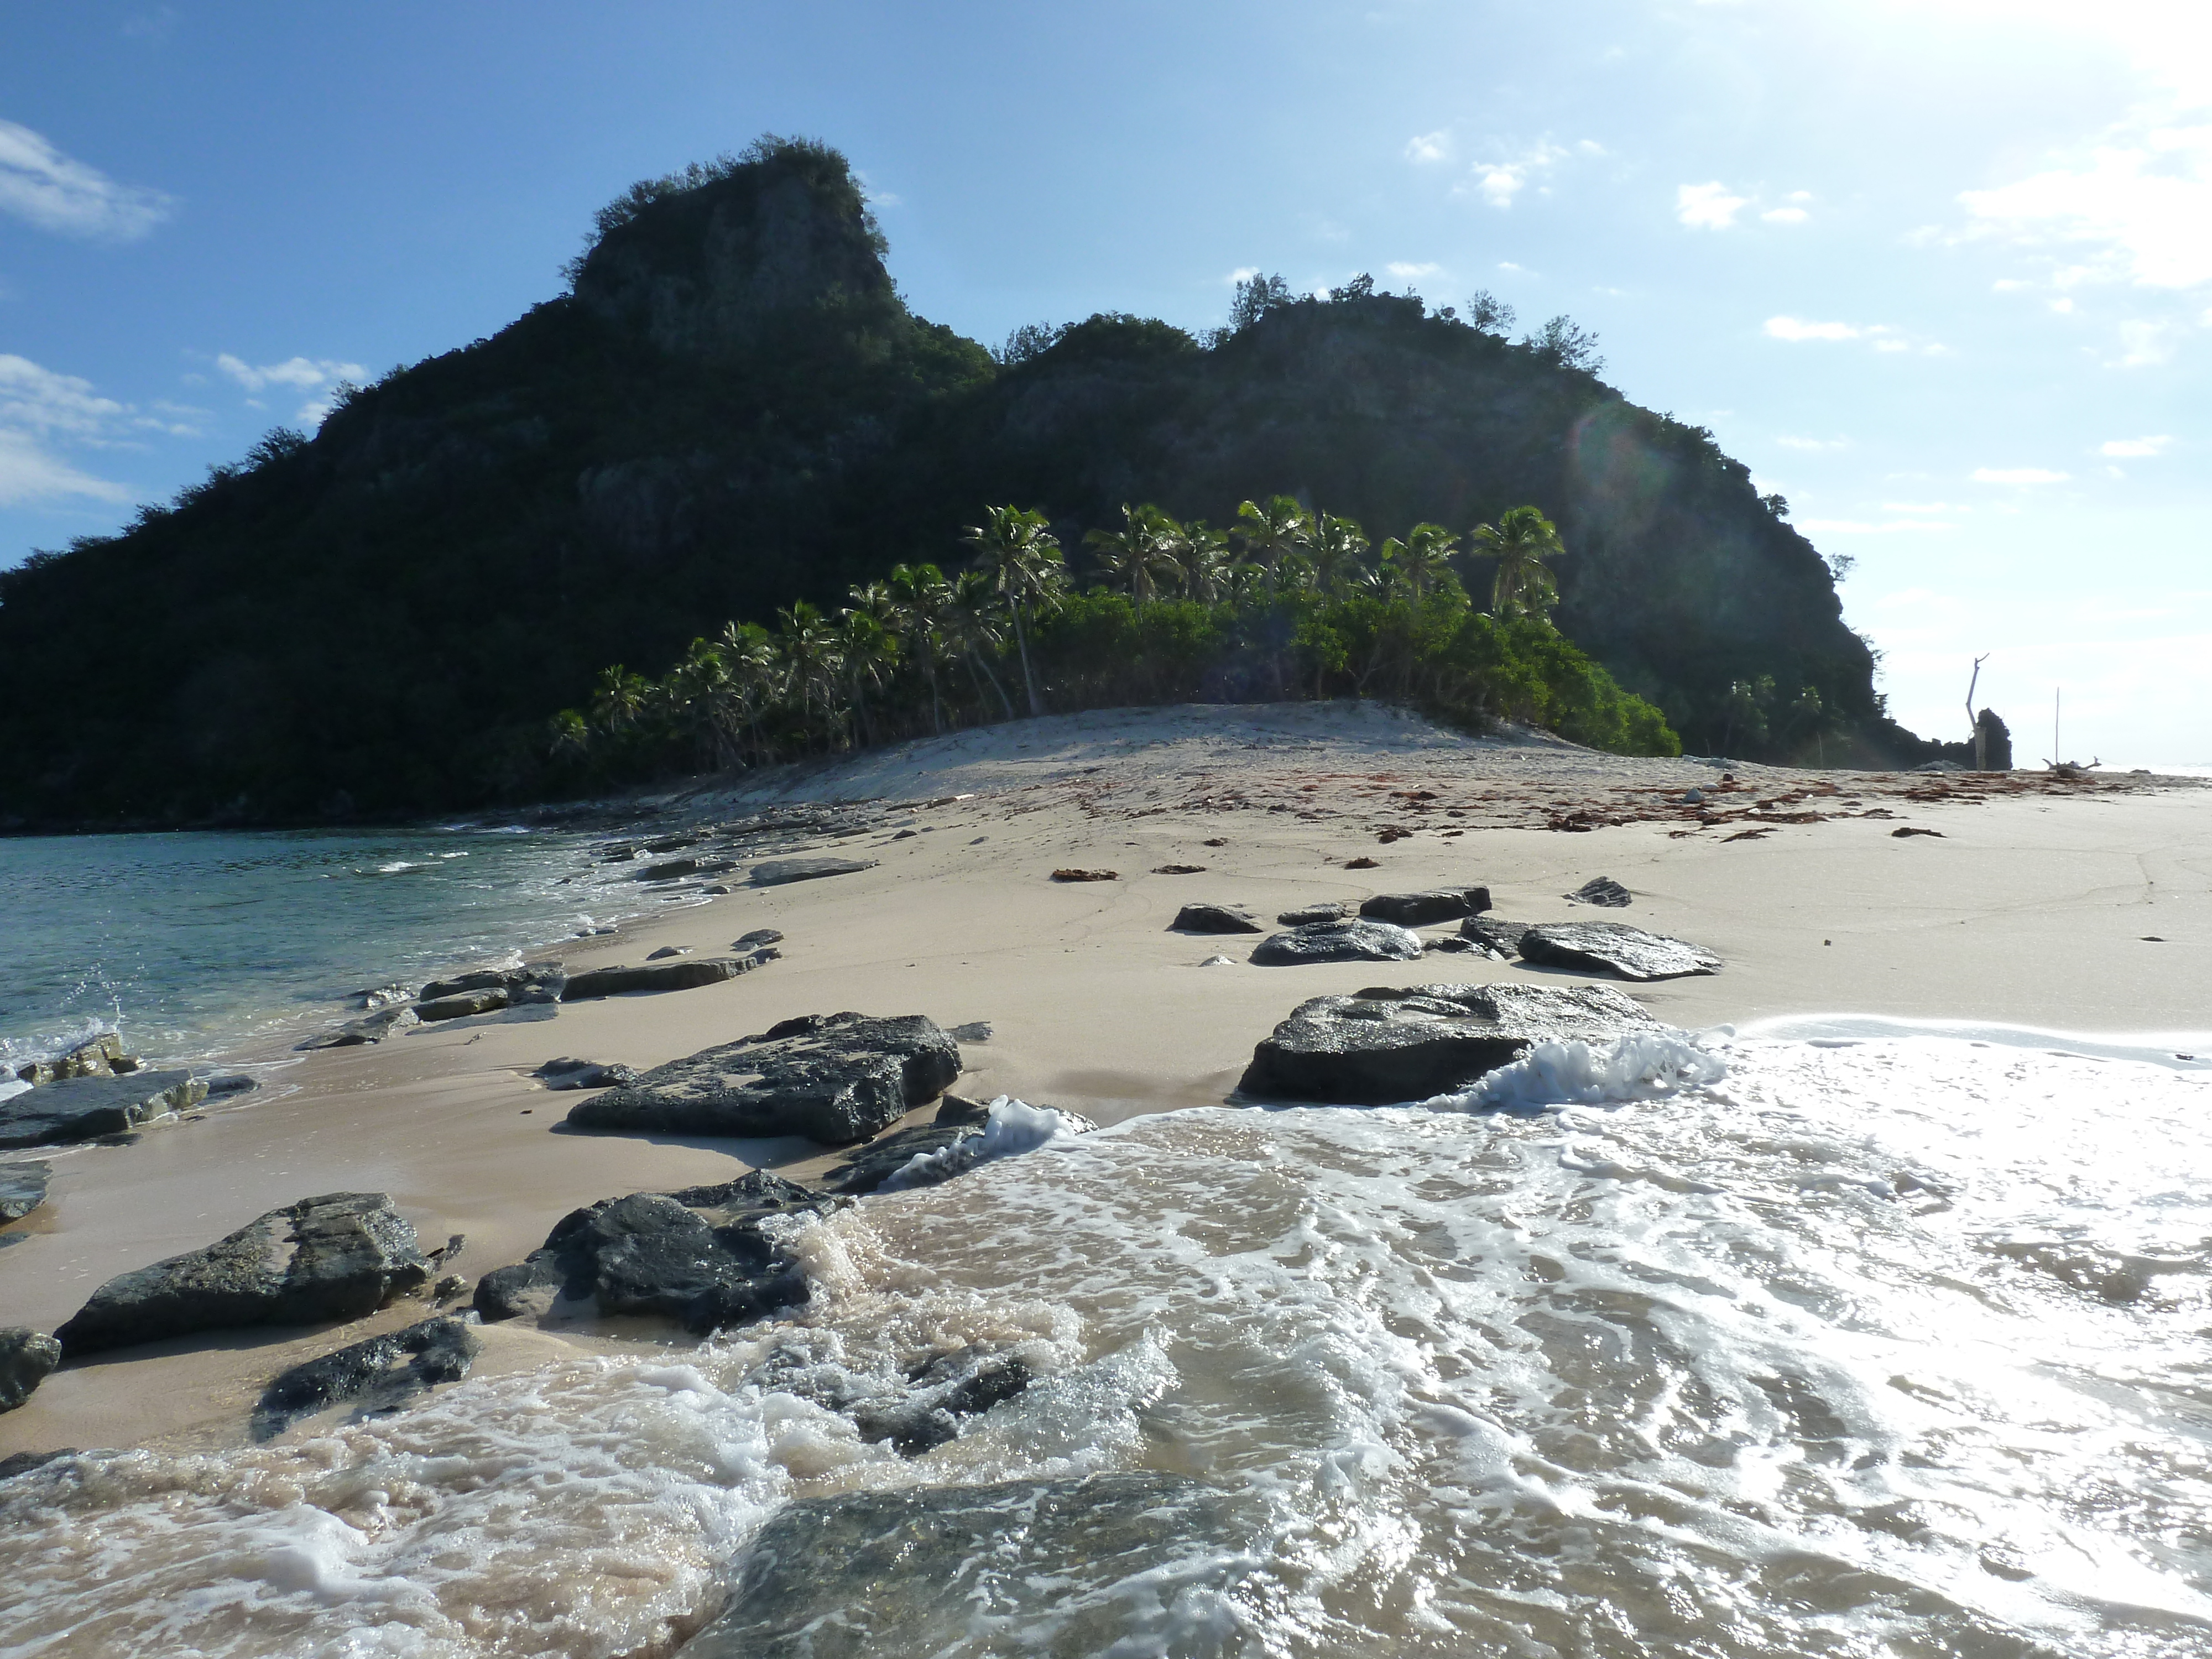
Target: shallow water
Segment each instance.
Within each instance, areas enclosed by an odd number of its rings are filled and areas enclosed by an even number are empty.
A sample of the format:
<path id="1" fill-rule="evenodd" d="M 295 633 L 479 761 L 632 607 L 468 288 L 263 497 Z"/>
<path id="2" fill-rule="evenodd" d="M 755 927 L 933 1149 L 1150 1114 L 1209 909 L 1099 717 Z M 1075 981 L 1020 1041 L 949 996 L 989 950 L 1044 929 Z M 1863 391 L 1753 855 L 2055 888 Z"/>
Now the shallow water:
<path id="1" fill-rule="evenodd" d="M 120 1029 L 137 1051 L 162 1064 L 198 1060 L 338 1018 L 349 991 L 533 948 L 647 908 L 622 866 L 599 871 L 590 863 L 591 837 L 574 832 L 458 825 L 372 832 L 204 833 L 0 839 L 0 1061 L 16 1063 L 62 1050 L 94 1030 Z"/>
<path id="2" fill-rule="evenodd" d="M 1149 1467 L 1194 1474 L 1244 1495 L 1240 1527 L 1205 1540 L 1226 1588 L 1166 1599 L 1129 1594 L 1121 1653 L 1294 1655 L 2159 1656 L 2212 1654 L 2211 1079 L 2151 1064 L 1910 1036 L 1853 1042 L 1735 1042 L 1724 1080 L 1672 1099 L 1525 1114 L 1207 1109 L 1139 1118 L 843 1212 L 799 1234 L 816 1291 L 802 1317 L 712 1341 L 466 1382 L 400 1416 L 247 1451 L 73 1459 L 0 1490 L 0 1654 L 651 1655 L 668 1651 L 715 1607 L 732 1557 L 768 1513 L 795 1494 Z M 967 1343 L 1018 1352 L 1043 1379 L 917 1459 L 866 1444 L 809 1381 L 877 1377 Z M 1062 1652 L 1049 1589 L 945 1652 Z"/>

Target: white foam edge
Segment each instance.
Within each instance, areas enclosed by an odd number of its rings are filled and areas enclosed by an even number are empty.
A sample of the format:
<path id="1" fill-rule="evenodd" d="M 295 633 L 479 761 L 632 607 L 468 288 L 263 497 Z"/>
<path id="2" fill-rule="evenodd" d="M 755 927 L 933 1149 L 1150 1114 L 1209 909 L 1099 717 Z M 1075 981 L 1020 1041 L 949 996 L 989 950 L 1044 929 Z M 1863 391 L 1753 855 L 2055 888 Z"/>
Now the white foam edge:
<path id="1" fill-rule="evenodd" d="M 1866 1042 L 1936 1038 L 1984 1045 L 2145 1063 L 2189 1073 L 2212 1071 L 2212 1031 L 2176 1030 L 2090 1033 L 1999 1022 L 1825 1012 L 1770 1017 L 1735 1028 L 1717 1027 L 1714 1035 L 1747 1041 L 1800 1042 L 1821 1046 L 1842 1046 Z"/>
<path id="2" fill-rule="evenodd" d="M 984 1163 L 1031 1152 L 1075 1127 L 1069 1117 L 1051 1108 L 1040 1108 L 1002 1093 L 988 1103 L 985 1124 L 979 1133 L 965 1136 L 933 1152 L 918 1153 L 883 1181 L 877 1191 L 889 1193 L 937 1184 Z"/>

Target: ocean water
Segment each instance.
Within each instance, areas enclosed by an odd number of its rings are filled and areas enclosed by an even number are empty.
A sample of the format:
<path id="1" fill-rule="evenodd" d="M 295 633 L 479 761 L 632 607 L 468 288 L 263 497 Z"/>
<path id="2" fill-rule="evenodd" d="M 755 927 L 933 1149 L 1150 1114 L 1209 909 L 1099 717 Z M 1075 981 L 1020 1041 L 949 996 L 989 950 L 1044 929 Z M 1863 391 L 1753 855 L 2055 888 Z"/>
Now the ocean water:
<path id="1" fill-rule="evenodd" d="M 623 867 L 592 865 L 593 836 L 507 826 L 457 826 L 384 831 L 208 833 L 0 839 L 0 1060 L 13 1066 L 67 1048 L 94 1031 L 119 1028 L 134 1050 L 159 1063 L 181 1063 L 265 1045 L 343 1017 L 348 992 L 530 950 L 649 908 Z"/>
<path id="2" fill-rule="evenodd" d="M 716 1338 L 465 1382 L 399 1415 L 237 1452 L 91 1454 L 0 1486 L 0 1655 L 658 1656 L 712 1616 L 744 1543 L 779 1505 L 805 1495 L 1144 1468 L 1186 1474 L 1236 1494 L 1218 1534 L 1190 1536 L 1177 1581 L 1080 1585 L 1088 1616 L 1114 1619 L 1114 1655 L 1923 1659 L 2180 1659 L 2212 1650 L 2212 1075 L 2170 1054 L 2071 1054 L 2057 1038 L 1837 1034 L 1708 1040 L 1719 1067 L 1675 1064 L 1674 1096 L 1538 1109 L 1524 1078 L 1511 1110 L 1200 1109 L 1137 1118 L 803 1224 L 795 1235 L 814 1292 L 798 1316 Z M 882 1377 L 965 1344 L 1019 1355 L 1041 1379 L 918 1458 L 867 1443 L 805 1379 Z M 1013 1588 L 935 1652 L 946 1656 L 1099 1653 L 1067 1623 L 1078 1576 Z"/>

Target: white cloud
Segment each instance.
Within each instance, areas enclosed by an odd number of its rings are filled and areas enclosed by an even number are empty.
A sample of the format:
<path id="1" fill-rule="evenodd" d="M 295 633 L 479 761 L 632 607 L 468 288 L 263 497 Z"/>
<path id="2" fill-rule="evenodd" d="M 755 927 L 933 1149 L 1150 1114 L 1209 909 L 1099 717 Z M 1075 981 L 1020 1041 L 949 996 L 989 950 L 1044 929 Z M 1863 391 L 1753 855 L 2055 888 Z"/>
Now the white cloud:
<path id="1" fill-rule="evenodd" d="M 2087 250 L 2082 276 L 2158 289 L 2185 289 L 2212 283 L 2212 125 L 2149 125 L 2140 118 L 2106 131 L 2101 143 L 2057 166 L 1992 189 L 1965 191 L 1958 198 L 1972 223 L 1969 234 L 1997 236 L 2033 246 L 2070 246 Z"/>
<path id="2" fill-rule="evenodd" d="M 1411 280 L 1442 274 L 1443 268 L 1435 262 L 1412 263 L 1394 261 L 1384 266 L 1387 272 L 1394 277 L 1403 280 Z"/>
<path id="3" fill-rule="evenodd" d="M 1419 164 L 1433 164 L 1450 160 L 1452 153 L 1452 141 L 1449 131 L 1440 130 L 1435 132 L 1413 137 L 1407 142 L 1405 149 L 1406 159 Z"/>
<path id="4" fill-rule="evenodd" d="M 232 354 L 222 353 L 216 357 L 216 367 L 251 393 L 274 386 L 319 393 L 301 404 L 295 413 L 295 422 L 311 429 L 319 425 L 335 406 L 335 391 L 341 383 L 360 384 L 368 373 L 362 364 L 335 360 L 309 360 L 299 356 L 274 365 L 253 366 Z M 249 398 L 252 407 L 262 406 Z"/>
<path id="5" fill-rule="evenodd" d="M 1863 331 L 1853 325 L 1840 322 L 1813 322 L 1784 315 L 1769 318 L 1764 326 L 1764 332 L 1770 337 L 1790 342 L 1852 340 L 1860 337 Z"/>
<path id="6" fill-rule="evenodd" d="M 1223 279 L 1224 284 L 1232 286 L 1248 281 L 1260 274 L 1258 267 L 1248 266 L 1240 266 L 1226 275 Z"/>
<path id="7" fill-rule="evenodd" d="M 63 460 L 30 434 L 0 427 L 0 506 L 16 506 L 60 497 L 78 496 L 112 502 L 126 501 L 131 493 L 122 485 L 87 474 Z"/>
<path id="8" fill-rule="evenodd" d="M 2101 445 L 2097 453 L 2106 457 L 2118 459 L 2144 459 L 2156 457 L 2166 453 L 2174 441 L 2170 435 L 2161 434 L 2135 439 L 2107 441 Z"/>
<path id="9" fill-rule="evenodd" d="M 1678 187 L 1676 207 L 1678 219 L 1684 226 L 1718 230 L 1731 228 L 1739 211 L 1750 204 L 1748 198 L 1731 193 L 1723 184 L 1716 181 L 1699 185 L 1683 185 Z"/>
<path id="10" fill-rule="evenodd" d="M 173 199 L 156 191 L 118 184 L 96 169 L 64 155 L 40 133 L 12 122 L 0 120 L 0 211 L 11 213 L 42 228 L 93 240 L 124 241 L 143 236 L 174 213 Z"/>
<path id="11" fill-rule="evenodd" d="M 1518 274 L 1528 274 L 1525 267 L 1510 261 L 1499 261 L 1497 268 L 1501 270 Z"/>
<path id="12" fill-rule="evenodd" d="M 125 487 L 84 472 L 55 452 L 58 442 L 106 447 L 114 434 L 133 424 L 130 406 L 99 395 L 88 380 L 52 372 L 20 356 L 0 353 L 0 505 L 12 505 L 71 495 L 117 502 L 129 498 Z"/>
<path id="13" fill-rule="evenodd" d="M 1964 505 L 1938 501 L 1927 502 L 1883 502 L 1881 510 L 1886 513 L 1914 515 L 1971 512 L 1972 508 Z"/>
<path id="14" fill-rule="evenodd" d="M 2130 319 L 2119 324 L 2121 353 L 2114 366 L 2130 368 L 2156 366 L 2167 361 L 2172 354 L 2172 325 L 2160 321 Z"/>
<path id="15" fill-rule="evenodd" d="M 1809 214 L 1803 209 L 1792 206 L 1773 209 L 1762 213 L 1761 217 L 1765 222 L 1781 224 L 1797 224 L 1808 221 Z"/>
<path id="16" fill-rule="evenodd" d="M 2068 481 L 2070 475 L 2065 472 L 2034 468 L 1978 468 L 1971 475 L 1972 480 L 1981 483 L 2002 485 L 2033 486 Z"/>
<path id="17" fill-rule="evenodd" d="M 1850 447 L 1850 441 L 1844 439 L 1822 440 L 1788 435 L 1777 437 L 1776 443 L 1783 448 L 1808 453 L 1839 451 Z"/>
<path id="18" fill-rule="evenodd" d="M 1500 209 L 1510 208 L 1516 197 L 1540 174 L 1548 171 L 1569 153 L 1545 141 L 1522 149 L 1518 155 L 1499 160 L 1476 162 L 1474 168 L 1474 185 L 1487 203 Z"/>

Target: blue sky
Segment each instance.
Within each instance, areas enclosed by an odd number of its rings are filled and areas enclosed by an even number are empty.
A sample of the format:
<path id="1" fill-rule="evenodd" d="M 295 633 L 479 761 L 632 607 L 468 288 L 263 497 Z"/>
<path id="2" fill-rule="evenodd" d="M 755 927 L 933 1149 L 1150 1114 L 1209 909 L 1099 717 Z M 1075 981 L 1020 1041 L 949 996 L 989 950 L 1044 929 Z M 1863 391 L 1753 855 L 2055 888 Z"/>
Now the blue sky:
<path id="1" fill-rule="evenodd" d="M 874 194 L 896 276 L 919 312 L 992 343 L 1018 324 L 1127 309 L 1200 328 L 1223 320 L 1235 273 L 1258 269 L 1318 287 L 1363 270 L 1443 305 L 1489 289 L 1533 325 L 1561 311 L 1599 333 L 1608 378 L 1634 400 L 1712 428 L 1827 555 L 1850 556 L 1846 615 L 1885 651 L 1882 684 L 1909 725 L 1952 734 L 1972 657 L 2028 760 L 2048 753 L 2052 687 L 2064 685 L 2069 757 L 2212 764 L 2212 8 L 2200 0 L 1554 0 L 1554 3 L 900 4 L 155 5 L 80 3 L 0 13 L 0 562 L 115 526 L 282 422 L 312 426 L 331 386 L 488 335 L 556 289 L 595 208 L 631 183 L 777 131 L 824 137 L 848 153 Z"/>

